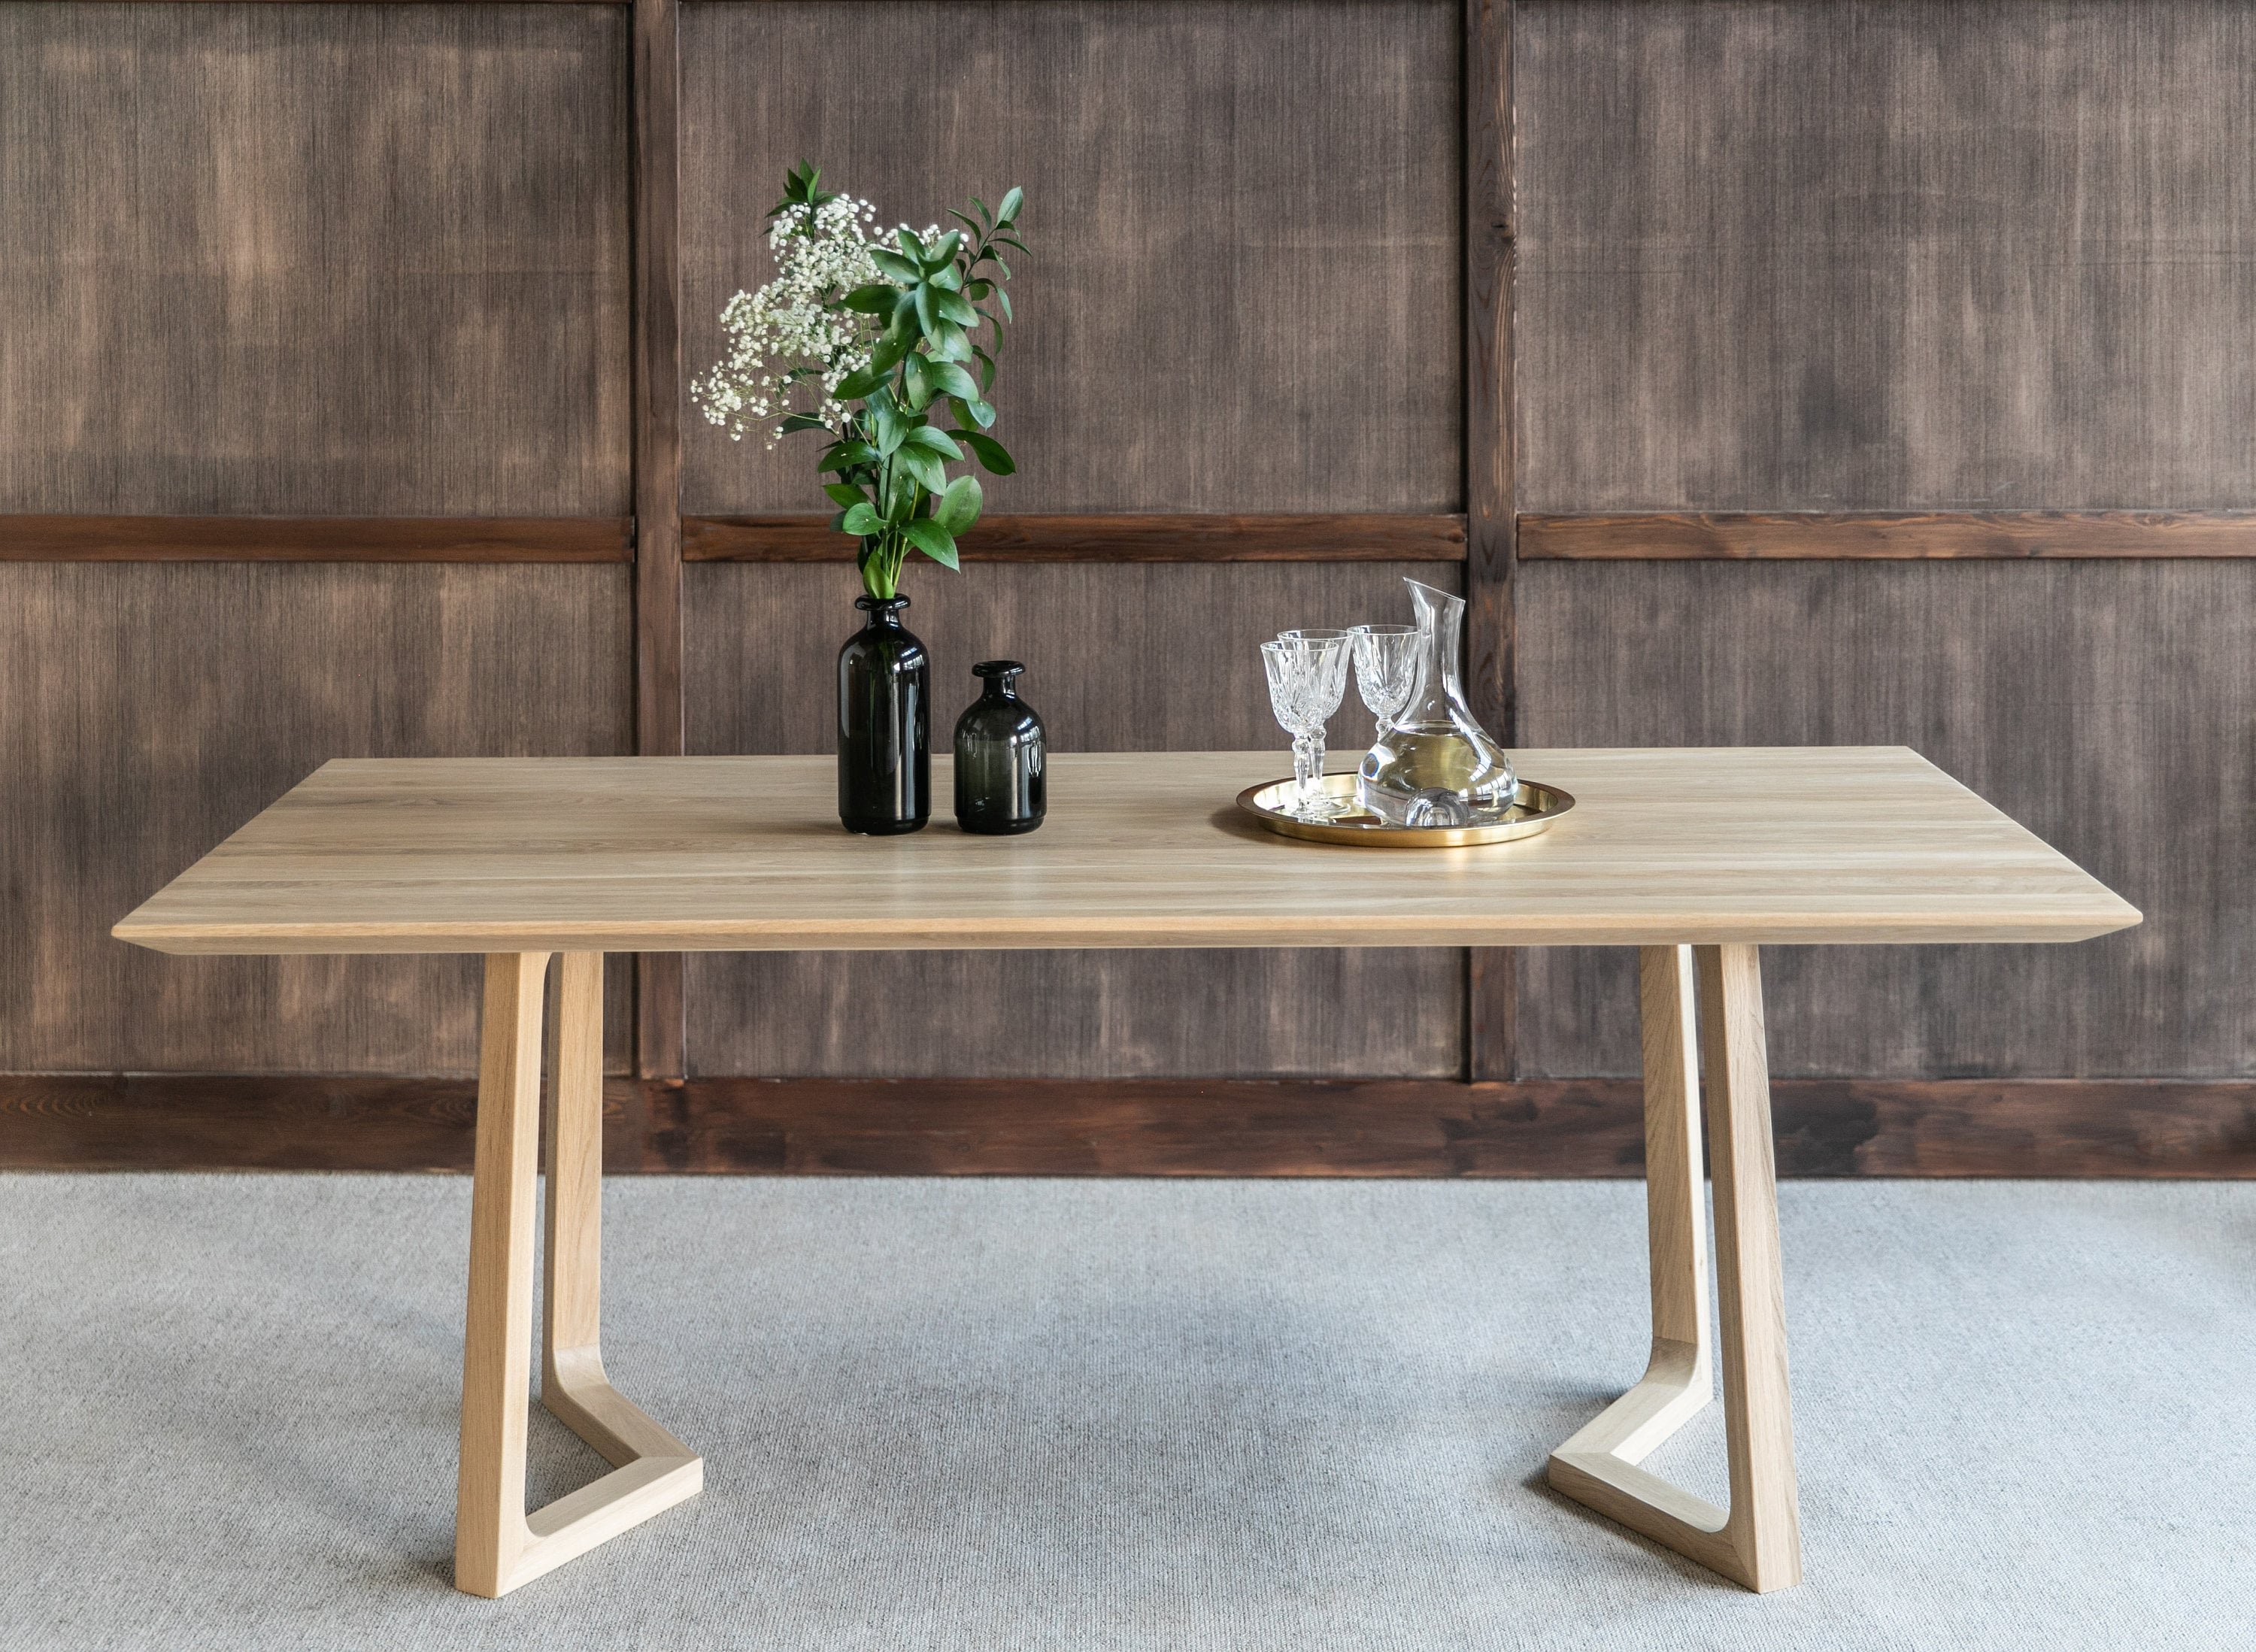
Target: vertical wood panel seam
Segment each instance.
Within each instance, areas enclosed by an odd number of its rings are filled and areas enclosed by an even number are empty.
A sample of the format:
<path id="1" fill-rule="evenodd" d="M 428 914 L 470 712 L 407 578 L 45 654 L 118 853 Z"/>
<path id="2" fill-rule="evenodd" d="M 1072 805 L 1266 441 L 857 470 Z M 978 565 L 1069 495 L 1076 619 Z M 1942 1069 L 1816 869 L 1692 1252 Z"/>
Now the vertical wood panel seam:
<path id="1" fill-rule="evenodd" d="M 680 755 L 685 750 L 680 490 L 681 469 L 680 302 L 680 63 L 678 0 L 634 0 L 632 13 L 632 173 L 634 208 L 634 482 L 636 530 L 635 623 L 637 749 L 643 755 Z M 645 1077 L 679 1077 L 685 1070 L 681 962 L 678 955 L 647 955 L 638 960 L 636 1048 L 638 1071 Z"/>
<path id="2" fill-rule="evenodd" d="M 1462 78 L 1463 102 L 1463 393 L 1468 677 L 1473 710 L 1508 746 L 1516 740 L 1514 547 L 1516 524 L 1515 387 L 1512 353 L 1515 186 L 1512 48 L 1515 9 L 1512 0 L 1465 0 Z M 1478 948 L 1467 953 L 1465 1077 L 1475 1081 L 1512 1078 L 1516 1073 L 1517 971 L 1512 952 Z"/>

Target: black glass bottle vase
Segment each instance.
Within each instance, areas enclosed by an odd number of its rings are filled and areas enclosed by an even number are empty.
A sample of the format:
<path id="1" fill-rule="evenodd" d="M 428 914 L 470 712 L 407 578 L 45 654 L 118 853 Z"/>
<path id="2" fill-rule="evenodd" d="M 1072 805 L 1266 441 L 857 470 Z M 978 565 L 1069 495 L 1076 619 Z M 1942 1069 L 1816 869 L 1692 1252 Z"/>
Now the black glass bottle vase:
<path id="1" fill-rule="evenodd" d="M 958 719 L 954 736 L 954 801 L 958 823 L 967 833 L 1009 835 L 1032 831 L 1041 824 L 1046 810 L 1045 730 L 1040 717 L 1016 695 L 1016 680 L 1026 667 L 1015 661 L 994 660 L 975 665 L 974 673 L 985 682 L 983 695 Z"/>
<path id="2" fill-rule="evenodd" d="M 838 794 L 841 822 L 850 832 L 892 836 L 921 830 L 930 816 L 928 656 L 922 642 L 901 625 L 900 611 L 909 605 L 906 597 L 878 598 L 864 595 L 855 604 L 865 614 L 864 626 L 847 641 L 838 657 Z"/>

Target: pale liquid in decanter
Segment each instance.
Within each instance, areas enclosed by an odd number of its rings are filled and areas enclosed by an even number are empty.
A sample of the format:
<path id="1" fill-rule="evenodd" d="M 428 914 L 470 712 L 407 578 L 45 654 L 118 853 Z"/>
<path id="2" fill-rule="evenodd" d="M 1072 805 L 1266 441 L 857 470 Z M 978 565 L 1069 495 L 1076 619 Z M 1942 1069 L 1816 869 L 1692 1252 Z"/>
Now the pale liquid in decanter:
<path id="1" fill-rule="evenodd" d="M 1491 823 L 1504 817 L 1514 804 L 1518 780 L 1510 759 L 1475 718 L 1463 699 L 1458 665 L 1463 599 L 1408 580 L 1421 632 L 1419 677 L 1409 703 L 1381 732 L 1358 767 L 1357 795 L 1364 809 L 1396 826 L 1437 827 Z"/>

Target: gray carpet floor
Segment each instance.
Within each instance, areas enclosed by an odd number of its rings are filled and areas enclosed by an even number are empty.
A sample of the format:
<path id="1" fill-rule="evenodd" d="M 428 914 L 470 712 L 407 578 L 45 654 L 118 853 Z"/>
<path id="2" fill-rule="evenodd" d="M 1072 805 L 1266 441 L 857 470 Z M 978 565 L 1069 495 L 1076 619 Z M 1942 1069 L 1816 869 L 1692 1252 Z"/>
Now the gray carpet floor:
<path id="1" fill-rule="evenodd" d="M 1808 1584 L 1754 1598 L 1551 1494 L 1539 1479 L 1546 1454 L 1639 1373 L 1645 1328 L 1641 1190 L 1634 1184 L 626 1180 L 607 1190 L 607 1355 L 619 1386 L 707 1456 L 704 1494 L 499 1603 L 459 1596 L 448 1584 L 468 1183 L 453 1177 L 0 1176 L 0 1385 L 11 1452 L 0 1485 L 0 1648 L 2245 1648 L 2256 1606 L 2256 1184 L 1792 1183 L 1782 1204 Z M 545 1414 L 535 1415 L 535 1495 L 546 1501 L 603 1466 Z M 1650 1465 L 1720 1498 L 1721 1431 L 1714 1407 Z"/>

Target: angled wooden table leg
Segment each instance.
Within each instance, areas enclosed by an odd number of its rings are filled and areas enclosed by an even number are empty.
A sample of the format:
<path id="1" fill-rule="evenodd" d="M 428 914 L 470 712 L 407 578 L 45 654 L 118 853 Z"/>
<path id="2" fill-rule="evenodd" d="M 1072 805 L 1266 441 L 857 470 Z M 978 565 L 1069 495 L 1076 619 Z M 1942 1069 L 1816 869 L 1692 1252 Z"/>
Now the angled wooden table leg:
<path id="1" fill-rule="evenodd" d="M 1801 1573 L 1771 1126 L 1757 950 L 1752 946 L 1645 948 L 1639 962 L 1646 1086 L 1653 1338 L 1648 1369 L 1639 1383 L 1552 1454 L 1547 1478 L 1553 1487 L 1748 1587 L 1763 1592 L 1798 1584 Z M 1639 1467 L 1647 1455 L 1706 1404 L 1710 1396 L 1695 1044 L 1703 1052 L 1710 1131 L 1713 1145 L 1718 1284 L 1731 1507 L 1726 1512 Z"/>
<path id="2" fill-rule="evenodd" d="M 601 955 L 565 953 L 560 964 L 549 1146 L 547 1319 L 542 1398 L 550 1409 L 616 1465 L 611 1473 L 527 1517 L 525 1479 L 531 1334 L 532 1200 L 540 1111 L 542 993 L 548 954 L 495 954 L 486 960 L 457 1508 L 456 1586 L 466 1592 L 497 1598 L 701 1489 L 701 1460 L 615 1391 L 603 1375 L 598 1336 L 601 1158 Z"/>

